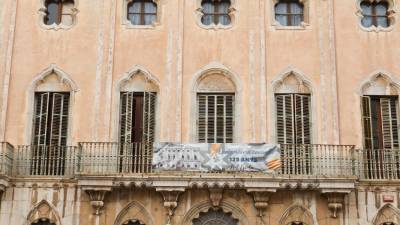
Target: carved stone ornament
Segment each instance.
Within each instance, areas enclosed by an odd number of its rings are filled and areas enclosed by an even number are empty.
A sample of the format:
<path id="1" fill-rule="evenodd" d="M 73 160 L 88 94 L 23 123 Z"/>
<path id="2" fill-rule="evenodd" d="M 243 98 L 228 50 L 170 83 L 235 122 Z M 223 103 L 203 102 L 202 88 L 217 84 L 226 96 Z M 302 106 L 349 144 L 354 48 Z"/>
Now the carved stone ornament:
<path id="1" fill-rule="evenodd" d="M 344 202 L 344 198 L 347 193 L 325 193 L 324 195 L 327 197 L 328 201 L 328 207 L 331 212 L 331 217 L 333 218 L 337 218 L 337 215 L 340 210 L 342 210 Z"/>
<path id="2" fill-rule="evenodd" d="M 261 219 L 265 214 L 264 213 L 268 207 L 269 205 L 269 201 L 271 193 L 276 192 L 276 190 L 272 190 L 256 189 L 248 189 L 247 192 L 251 194 L 253 198 L 254 202 L 254 206 L 258 211 L 258 215 Z"/>
<path id="3" fill-rule="evenodd" d="M 209 190 L 210 194 L 210 200 L 212 204 L 213 207 L 215 208 L 219 208 L 220 206 L 221 201 L 223 197 L 223 189 L 211 189 Z"/>
<path id="4" fill-rule="evenodd" d="M 86 192 L 89 196 L 91 205 L 95 211 L 94 213 L 95 215 L 99 215 L 103 212 L 101 211 L 104 206 L 104 201 L 105 195 L 110 191 L 108 190 L 86 190 Z"/>
<path id="5" fill-rule="evenodd" d="M 164 206 L 167 210 L 168 212 L 167 217 L 167 221 L 166 225 L 171 225 L 171 220 L 178 205 L 178 199 L 180 194 L 184 192 L 184 189 L 171 189 L 157 188 L 156 191 L 161 193 L 164 201 Z"/>

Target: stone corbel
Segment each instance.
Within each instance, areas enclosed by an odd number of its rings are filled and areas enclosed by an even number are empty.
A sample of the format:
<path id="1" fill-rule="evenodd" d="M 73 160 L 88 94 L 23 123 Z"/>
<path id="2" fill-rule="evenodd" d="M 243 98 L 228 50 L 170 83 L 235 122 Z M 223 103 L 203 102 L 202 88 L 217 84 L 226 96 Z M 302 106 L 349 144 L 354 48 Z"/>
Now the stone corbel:
<path id="1" fill-rule="evenodd" d="M 221 201 L 223 197 L 223 189 L 217 189 L 211 188 L 213 189 L 209 189 L 209 193 L 210 195 L 209 197 L 213 207 L 215 208 L 219 208 L 220 206 Z"/>
<path id="2" fill-rule="evenodd" d="M 327 197 L 328 203 L 328 208 L 331 212 L 331 217 L 333 218 L 337 218 L 337 215 L 340 210 L 342 210 L 344 203 L 344 198 L 347 194 L 348 193 L 332 192 L 327 192 L 329 193 L 324 193 L 325 197 Z"/>
<path id="3" fill-rule="evenodd" d="M 102 210 L 104 206 L 104 199 L 106 194 L 112 190 L 110 189 L 88 189 L 84 191 L 89 195 L 90 201 L 90 203 L 94 210 L 94 214 L 98 216 L 102 213 Z"/>
<path id="4" fill-rule="evenodd" d="M 185 189 L 183 188 L 156 188 L 156 191 L 161 193 L 164 201 L 164 206 L 167 210 L 168 212 L 167 217 L 167 221 L 166 225 L 171 225 L 171 220 L 178 205 L 178 201 L 179 195 L 185 191 Z"/>
<path id="5" fill-rule="evenodd" d="M 254 202 L 254 206 L 258 211 L 258 215 L 261 219 L 265 214 L 265 212 L 269 205 L 269 201 L 271 193 L 276 192 L 276 190 L 262 189 L 255 189 L 251 188 L 253 189 L 248 189 L 247 192 L 251 194 L 253 198 Z"/>

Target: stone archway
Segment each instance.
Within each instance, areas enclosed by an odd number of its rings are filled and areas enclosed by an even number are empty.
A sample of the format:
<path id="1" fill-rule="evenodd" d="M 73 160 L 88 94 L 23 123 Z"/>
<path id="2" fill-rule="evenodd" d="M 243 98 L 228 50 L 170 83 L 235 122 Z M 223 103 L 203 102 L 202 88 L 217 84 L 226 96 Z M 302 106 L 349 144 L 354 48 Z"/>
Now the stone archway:
<path id="1" fill-rule="evenodd" d="M 373 225 L 396 225 L 400 224 L 400 212 L 390 204 L 387 204 L 380 209 L 376 216 L 374 220 Z"/>
<path id="2" fill-rule="evenodd" d="M 181 225 L 212 225 L 219 224 L 226 225 L 250 225 L 247 216 L 244 214 L 242 209 L 237 206 L 237 204 L 232 203 L 228 201 L 221 201 L 219 207 L 213 207 L 212 201 L 204 201 L 195 205 L 187 212 L 182 221 Z M 221 217 L 226 219 L 227 223 L 217 223 Z M 213 221 L 213 217 L 215 218 Z M 206 219 L 209 218 L 209 220 Z"/>
<path id="3" fill-rule="evenodd" d="M 54 208 L 47 201 L 43 200 L 35 206 L 29 213 L 27 217 L 26 225 L 61 225 L 60 218 L 58 214 Z"/>

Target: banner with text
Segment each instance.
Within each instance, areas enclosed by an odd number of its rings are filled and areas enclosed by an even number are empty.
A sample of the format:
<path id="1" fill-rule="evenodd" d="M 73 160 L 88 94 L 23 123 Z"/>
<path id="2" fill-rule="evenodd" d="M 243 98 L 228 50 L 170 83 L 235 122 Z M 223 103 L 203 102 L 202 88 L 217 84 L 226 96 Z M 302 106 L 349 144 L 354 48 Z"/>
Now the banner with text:
<path id="1" fill-rule="evenodd" d="M 227 171 L 270 172 L 280 168 L 281 164 L 279 146 L 271 144 L 212 144 L 200 143 L 194 144 L 162 143 L 154 143 L 153 167 L 155 171 L 194 171 L 202 172 L 223 171 Z"/>

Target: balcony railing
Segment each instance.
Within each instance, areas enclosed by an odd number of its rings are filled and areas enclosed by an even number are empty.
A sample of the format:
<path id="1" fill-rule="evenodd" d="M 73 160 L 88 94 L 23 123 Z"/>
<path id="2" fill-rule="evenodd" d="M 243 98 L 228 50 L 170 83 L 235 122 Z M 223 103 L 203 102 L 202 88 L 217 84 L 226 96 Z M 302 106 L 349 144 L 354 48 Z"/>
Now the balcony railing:
<path id="1" fill-rule="evenodd" d="M 0 174 L 10 176 L 12 172 L 13 160 L 13 147 L 11 144 L 4 142 L 0 142 Z"/>
<path id="2" fill-rule="evenodd" d="M 140 143 L 125 144 L 113 143 L 91 143 L 85 142 L 76 146 L 19 146 L 15 148 L 7 143 L 0 143 L 0 175 L 12 175 L 16 177 L 38 176 L 61 177 L 73 177 L 77 175 L 112 176 L 135 174 L 152 174 L 152 145 Z M 277 174 L 282 176 L 299 177 L 310 177 L 347 178 L 352 177 L 364 180 L 400 180 L 400 149 L 370 150 L 356 150 L 354 146 L 346 145 L 281 145 L 281 159 L 282 165 Z"/>
<path id="3" fill-rule="evenodd" d="M 79 157 L 77 147 L 71 146 L 18 146 L 15 152 L 15 165 L 14 176 L 51 176 L 72 177 L 75 173 L 75 171 L 78 167 L 78 163 Z"/>
<path id="4" fill-rule="evenodd" d="M 400 149 L 366 149 L 364 150 L 358 150 L 360 177 L 360 179 L 375 180 L 400 180 Z"/>
<path id="5" fill-rule="evenodd" d="M 281 155 L 282 167 L 280 173 L 286 175 L 315 176 L 345 177 L 356 176 L 357 172 L 354 165 L 356 157 L 355 147 L 350 145 L 319 145 L 321 144 L 303 145 L 285 144 L 281 146 Z"/>
<path id="6" fill-rule="evenodd" d="M 84 143 L 80 143 L 81 155 L 81 164 L 80 173 L 83 174 L 97 175 L 116 174 L 148 173 L 152 173 L 152 145 L 143 143 L 127 143 L 123 144 L 115 143 L 91 143 L 88 142 Z"/>

